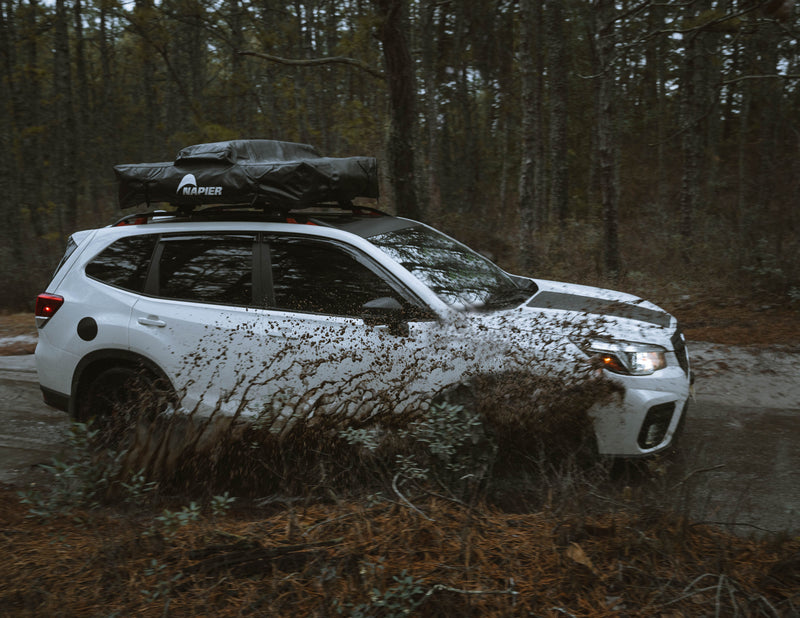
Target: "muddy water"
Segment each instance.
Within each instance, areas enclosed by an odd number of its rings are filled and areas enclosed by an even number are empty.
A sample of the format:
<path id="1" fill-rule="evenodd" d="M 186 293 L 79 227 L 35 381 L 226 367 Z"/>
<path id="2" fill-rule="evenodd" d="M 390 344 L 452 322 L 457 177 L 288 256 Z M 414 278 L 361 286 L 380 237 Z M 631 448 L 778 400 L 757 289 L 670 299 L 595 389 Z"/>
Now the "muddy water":
<path id="1" fill-rule="evenodd" d="M 785 531 L 800 532 L 800 409 L 786 410 L 744 407 L 699 401 L 687 421 L 687 431 L 678 451 L 677 466 L 670 474 L 675 497 L 694 520 L 731 524 L 730 528 L 740 534 Z"/>
<path id="2" fill-rule="evenodd" d="M 65 447 L 68 428 L 67 414 L 44 405 L 35 374 L 28 370 L 20 370 L 16 367 L 10 370 L 0 369 L 0 482 L 25 481 L 34 473 L 36 464 L 48 463 L 63 453 Z"/>
<path id="3" fill-rule="evenodd" d="M 781 388 L 784 398 L 777 407 L 772 399 L 761 405 L 752 397 L 753 383 L 745 405 L 736 405 L 744 398 L 733 395 L 729 384 L 707 378 L 706 382 L 698 380 L 698 397 L 692 406 L 676 461 L 665 476 L 653 482 L 663 488 L 662 501 L 686 512 L 694 520 L 730 525 L 730 529 L 740 534 L 786 531 L 800 535 L 800 401 L 789 388 Z M 66 414 L 49 408 L 42 403 L 32 356 L 0 357 L 0 481 L 19 485 L 42 479 L 36 472 L 36 463 L 47 463 L 64 452 L 68 425 Z"/>

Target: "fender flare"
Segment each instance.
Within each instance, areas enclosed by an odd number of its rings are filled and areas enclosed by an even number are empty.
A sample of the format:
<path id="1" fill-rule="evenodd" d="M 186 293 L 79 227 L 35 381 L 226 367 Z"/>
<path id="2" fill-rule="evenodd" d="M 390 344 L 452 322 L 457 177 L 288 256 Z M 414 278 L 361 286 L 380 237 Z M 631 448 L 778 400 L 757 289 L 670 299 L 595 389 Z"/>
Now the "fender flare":
<path id="1" fill-rule="evenodd" d="M 102 363 L 101 369 L 106 369 L 116 366 L 126 366 L 143 369 L 153 374 L 158 380 L 162 380 L 175 393 L 174 385 L 164 370 L 157 364 L 150 359 L 139 354 L 122 349 L 103 349 L 93 351 L 82 358 L 77 365 L 72 379 L 68 410 L 69 416 L 74 419 L 79 408 L 79 400 L 83 389 L 86 385 L 85 378 L 95 372 L 87 374 L 87 370 L 96 366 L 98 362 Z"/>

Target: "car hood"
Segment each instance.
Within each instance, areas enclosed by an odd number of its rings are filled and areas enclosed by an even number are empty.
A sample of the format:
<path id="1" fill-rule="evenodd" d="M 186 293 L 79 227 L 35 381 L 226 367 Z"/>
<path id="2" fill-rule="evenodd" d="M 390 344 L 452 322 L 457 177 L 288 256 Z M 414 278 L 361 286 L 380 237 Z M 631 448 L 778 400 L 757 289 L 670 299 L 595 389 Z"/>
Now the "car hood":
<path id="1" fill-rule="evenodd" d="M 667 312 L 650 302 L 629 294 L 601 288 L 544 280 L 532 280 L 538 288 L 535 294 L 514 309 L 475 314 L 471 316 L 487 328 L 523 330 L 558 337 L 566 337 L 576 343 L 600 338 L 656 344 L 672 350 L 671 338 L 677 327 L 677 320 Z"/>

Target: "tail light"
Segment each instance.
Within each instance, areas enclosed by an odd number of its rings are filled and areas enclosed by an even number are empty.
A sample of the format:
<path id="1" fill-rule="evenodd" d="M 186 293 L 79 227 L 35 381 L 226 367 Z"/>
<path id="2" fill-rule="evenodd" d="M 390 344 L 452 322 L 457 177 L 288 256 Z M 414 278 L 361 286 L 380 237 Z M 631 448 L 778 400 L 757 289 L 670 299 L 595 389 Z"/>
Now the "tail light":
<path id="1" fill-rule="evenodd" d="M 37 297 L 35 309 L 35 320 L 38 328 L 43 328 L 47 322 L 58 310 L 64 303 L 63 297 L 58 295 L 45 294 L 41 294 Z"/>
<path id="2" fill-rule="evenodd" d="M 117 222 L 112 225 L 113 227 L 131 225 L 139 225 L 146 224 L 148 220 L 146 216 L 135 216 L 133 217 L 128 217 L 124 218 Z"/>

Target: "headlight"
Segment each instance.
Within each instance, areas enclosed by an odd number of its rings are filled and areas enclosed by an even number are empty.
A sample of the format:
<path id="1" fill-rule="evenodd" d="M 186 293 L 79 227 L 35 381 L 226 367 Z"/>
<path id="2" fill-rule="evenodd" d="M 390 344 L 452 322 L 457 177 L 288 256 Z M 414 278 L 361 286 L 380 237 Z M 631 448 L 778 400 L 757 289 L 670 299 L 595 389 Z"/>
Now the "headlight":
<path id="1" fill-rule="evenodd" d="M 598 359 L 604 368 L 615 373 L 631 375 L 648 375 L 666 367 L 666 350 L 660 346 L 649 344 L 619 341 L 591 340 L 585 350 L 590 357 Z"/>

